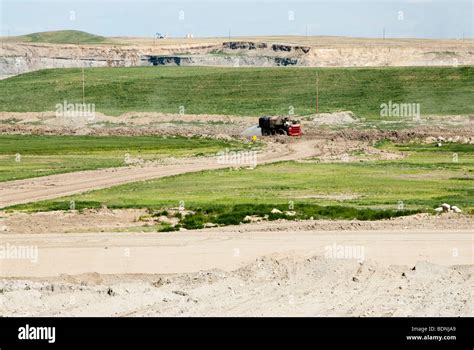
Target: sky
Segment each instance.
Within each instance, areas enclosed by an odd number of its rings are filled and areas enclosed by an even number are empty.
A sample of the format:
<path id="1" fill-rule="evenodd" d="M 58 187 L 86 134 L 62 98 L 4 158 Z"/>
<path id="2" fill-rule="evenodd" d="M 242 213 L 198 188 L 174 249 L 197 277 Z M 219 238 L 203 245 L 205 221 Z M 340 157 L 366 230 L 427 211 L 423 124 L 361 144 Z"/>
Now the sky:
<path id="1" fill-rule="evenodd" d="M 365 37 L 383 37 L 412 38 L 431 38 L 452 39 L 474 38 L 474 0 L 454 0 L 450 1 L 422 0 L 384 1 L 379 0 L 363 1 L 354 0 L 338 1 L 303 1 L 291 0 L 237 1 L 233 0 L 203 1 L 116 0 L 0 0 L 0 35 L 21 35 L 35 32 L 70 29 L 80 30 L 104 36 L 135 36 L 152 37 L 157 33 L 166 34 L 171 37 L 182 37 L 189 33 L 197 37 L 257 36 L 266 35 L 319 35 Z"/>

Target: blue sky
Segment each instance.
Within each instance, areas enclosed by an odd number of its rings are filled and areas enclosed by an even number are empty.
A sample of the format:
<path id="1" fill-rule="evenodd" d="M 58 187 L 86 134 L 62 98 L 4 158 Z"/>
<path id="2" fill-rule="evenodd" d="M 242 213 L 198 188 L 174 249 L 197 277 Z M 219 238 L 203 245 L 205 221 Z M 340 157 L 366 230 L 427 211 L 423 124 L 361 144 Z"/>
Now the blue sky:
<path id="1" fill-rule="evenodd" d="M 280 1 L 276 0 L 256 1 L 235 1 L 229 0 L 211 1 L 109 0 L 56 0 L 50 1 L 28 0 L 0 0 L 1 21 L 0 26 L 1 35 L 19 35 L 33 32 L 68 29 L 75 29 L 108 36 L 153 36 L 155 32 L 165 33 L 173 37 L 181 37 L 188 33 L 192 33 L 197 37 L 228 36 L 240 36 L 263 35 L 325 35 L 367 37 L 381 37 L 384 29 L 387 37 L 440 38 L 463 38 L 472 38 L 474 31 L 474 10 L 473 0 L 434 1 L 424 0 L 398 1 L 359 1 L 355 0 L 337 1 Z"/>

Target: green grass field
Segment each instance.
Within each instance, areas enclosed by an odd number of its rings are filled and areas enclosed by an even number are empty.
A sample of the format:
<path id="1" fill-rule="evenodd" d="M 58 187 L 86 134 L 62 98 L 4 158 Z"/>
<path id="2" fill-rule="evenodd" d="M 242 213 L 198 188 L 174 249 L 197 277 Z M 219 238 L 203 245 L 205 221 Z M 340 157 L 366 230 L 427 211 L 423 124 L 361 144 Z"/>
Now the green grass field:
<path id="1" fill-rule="evenodd" d="M 189 228 L 201 227 L 204 222 L 213 222 L 222 224 L 231 223 L 248 215 L 267 213 L 273 208 L 288 210 L 288 205 L 292 202 L 298 218 L 318 217 L 376 219 L 408 214 L 418 211 L 429 211 L 444 202 L 461 207 L 464 211 L 473 213 L 474 183 L 474 146 L 446 145 L 441 149 L 427 145 L 396 145 L 384 143 L 378 147 L 407 152 L 407 158 L 394 161 L 376 161 L 345 163 L 308 163 L 288 162 L 259 166 L 253 170 L 221 170 L 192 173 L 149 181 L 128 184 L 68 197 L 12 207 L 19 210 L 36 211 L 68 209 L 71 200 L 76 201 L 76 208 L 97 208 L 104 204 L 110 208 L 145 208 L 160 210 L 178 206 L 182 200 L 187 208 L 197 211 L 196 215 L 183 219 L 182 225 Z M 272 217 L 279 218 L 279 214 Z"/>
<path id="2" fill-rule="evenodd" d="M 97 111 L 112 115 L 133 111 L 140 112 L 145 111 L 177 113 L 182 105 L 188 114 L 223 114 L 257 116 L 264 114 L 288 114 L 292 107 L 296 115 L 306 115 L 315 113 L 316 96 L 315 89 L 316 73 L 319 72 L 320 87 L 319 104 L 321 112 L 351 110 L 361 117 L 380 120 L 380 104 L 385 103 L 420 103 L 422 115 L 474 114 L 474 67 L 369 68 L 227 68 L 205 67 L 135 67 L 130 68 L 93 68 L 85 70 L 86 86 L 86 103 L 95 103 Z M 49 69 L 25 74 L 0 81 L 0 111 L 22 112 L 35 111 L 54 111 L 56 104 L 66 101 L 73 103 L 82 103 L 81 69 Z"/>
<path id="3" fill-rule="evenodd" d="M 246 146 L 240 143 L 202 138 L 165 137 L 152 137 L 144 136 L 140 137 L 112 136 L 50 136 L 0 135 L 0 181 L 6 181 L 69 172 L 121 166 L 126 166 L 125 160 L 127 153 L 132 158 L 139 158 L 151 161 L 169 156 L 178 157 L 214 154 L 226 148 L 239 149 Z"/>

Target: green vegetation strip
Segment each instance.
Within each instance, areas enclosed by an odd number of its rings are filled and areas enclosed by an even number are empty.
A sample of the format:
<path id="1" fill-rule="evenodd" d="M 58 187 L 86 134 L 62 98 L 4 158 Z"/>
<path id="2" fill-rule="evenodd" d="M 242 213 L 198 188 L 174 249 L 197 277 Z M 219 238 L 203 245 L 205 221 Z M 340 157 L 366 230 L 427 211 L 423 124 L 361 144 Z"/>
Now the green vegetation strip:
<path id="1" fill-rule="evenodd" d="M 174 226 L 164 224 L 158 229 L 161 231 L 176 231 L 182 227 L 188 229 L 198 229 L 203 228 L 209 223 L 222 226 L 229 225 L 237 225 L 240 223 L 247 223 L 251 220 L 246 216 L 253 216 L 263 218 L 270 221 L 281 219 L 291 220 L 314 219 L 325 219 L 323 218 L 335 219 L 379 220 L 419 213 L 422 210 L 379 210 L 367 208 L 357 208 L 345 206 L 321 206 L 313 204 L 299 204 L 297 210 L 294 215 L 287 214 L 288 210 L 288 206 L 283 205 L 259 204 L 240 204 L 234 206 L 222 205 L 218 206 L 214 205 L 196 208 L 193 213 L 184 216 L 174 215 L 180 219 L 179 224 Z M 168 212 L 158 212 L 153 216 L 160 216 Z M 271 212 L 277 208 L 280 212 Z"/>
<path id="2" fill-rule="evenodd" d="M 128 184 L 63 198 L 18 206 L 9 208 L 30 211 L 67 210 L 72 199 L 77 209 L 98 208 L 104 205 L 110 208 L 147 208 L 154 212 L 177 207 L 181 202 L 193 213 L 180 218 L 180 226 L 188 228 L 198 228 L 208 222 L 221 225 L 241 223 L 247 215 L 268 216 L 269 220 L 285 217 L 289 219 L 331 218 L 371 220 L 410 214 L 421 211 L 429 212 L 444 202 L 458 206 L 468 213 L 474 213 L 474 150 L 474 146 L 444 145 L 442 149 L 427 145 L 396 145 L 384 143 L 378 146 L 385 149 L 402 150 L 408 155 L 403 159 L 391 161 L 376 161 L 345 163 L 309 163 L 285 162 L 261 166 L 253 170 L 220 170 L 186 174 L 149 181 Z M 283 214 L 270 214 L 273 208 L 279 209 Z M 295 216 L 289 216 L 284 211 L 295 211 Z M 174 228 L 165 227 L 168 231 Z"/>
<path id="3" fill-rule="evenodd" d="M 42 136 L 20 135 L 0 135 L 0 181 L 7 181 L 61 173 L 112 167 L 125 166 L 127 160 L 142 159 L 146 161 L 153 161 L 168 157 L 176 157 L 210 155 L 226 149 L 240 149 L 248 146 L 239 143 L 205 138 L 166 137 L 144 136 L 135 137 L 121 136 Z"/>
<path id="4" fill-rule="evenodd" d="M 71 30 L 62 30 L 64 31 L 59 31 L 39 32 L 21 36 L 13 37 L 15 41 L 25 42 L 42 43 L 65 44 L 95 44 L 108 42 L 106 37 L 96 35 L 81 31 Z"/>
<path id="5" fill-rule="evenodd" d="M 161 112 L 178 113 L 182 105 L 188 114 L 221 114 L 255 116 L 266 114 L 288 114 L 291 108 L 296 115 L 306 115 L 315 113 L 316 97 L 315 91 L 316 73 L 319 73 L 319 112 L 330 112 L 342 110 L 351 110 L 360 116 L 372 119 L 380 119 L 380 105 L 384 103 L 420 103 L 421 115 L 474 114 L 474 67 L 330 68 L 227 68 L 205 67 L 133 67 L 129 68 L 91 68 L 85 70 L 85 87 L 86 103 L 94 103 L 97 111 L 115 116 L 127 112 Z M 82 103 L 82 69 L 50 69 L 25 74 L 0 81 L 0 111 L 22 112 L 45 111 L 54 111 L 57 103 Z M 399 120 L 407 117 L 383 117 L 387 120 Z"/>

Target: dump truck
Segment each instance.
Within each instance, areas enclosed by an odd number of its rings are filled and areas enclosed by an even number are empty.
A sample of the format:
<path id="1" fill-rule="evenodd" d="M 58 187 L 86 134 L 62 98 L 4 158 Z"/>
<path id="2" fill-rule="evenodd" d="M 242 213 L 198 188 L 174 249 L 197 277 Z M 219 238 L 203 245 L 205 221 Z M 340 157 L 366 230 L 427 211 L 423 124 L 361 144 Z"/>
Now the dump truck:
<path id="1" fill-rule="evenodd" d="M 261 130 L 262 136 L 273 135 L 279 135 L 298 136 L 302 135 L 301 127 L 299 121 L 290 118 L 286 116 L 264 116 L 259 118 L 259 127 Z"/>

